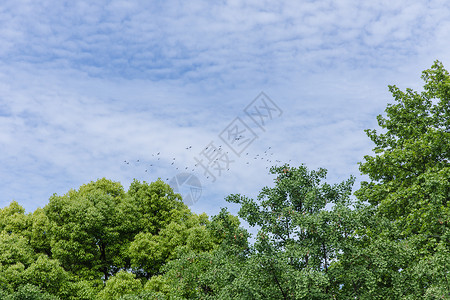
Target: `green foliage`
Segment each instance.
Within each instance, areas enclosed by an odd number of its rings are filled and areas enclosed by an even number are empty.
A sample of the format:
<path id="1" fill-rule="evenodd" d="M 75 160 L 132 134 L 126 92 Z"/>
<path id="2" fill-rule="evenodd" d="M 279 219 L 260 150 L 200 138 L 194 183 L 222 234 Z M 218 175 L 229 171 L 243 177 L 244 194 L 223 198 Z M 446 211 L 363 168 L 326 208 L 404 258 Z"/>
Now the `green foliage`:
<path id="1" fill-rule="evenodd" d="M 129 249 L 129 255 L 131 259 L 131 266 L 135 269 L 137 273 L 141 273 L 144 277 L 149 278 L 154 275 L 160 274 L 160 268 L 170 260 L 175 258 L 180 252 L 187 251 L 193 251 L 197 252 L 208 251 L 214 247 L 214 242 L 211 237 L 205 226 L 209 222 L 205 214 L 198 216 L 185 209 L 184 209 L 173 215 L 178 217 L 165 227 L 161 229 L 156 236 L 148 232 L 141 232 L 136 235 Z"/>
<path id="2" fill-rule="evenodd" d="M 44 253 L 51 257 L 50 234 L 50 222 L 43 209 L 37 208 L 30 216 L 30 225 L 28 229 L 27 235 L 30 240 L 30 244 L 37 253 Z"/>
<path id="3" fill-rule="evenodd" d="M 276 175 L 275 186 L 271 188 L 264 187 L 258 197 L 257 202 L 244 196 L 232 195 L 228 197 L 227 201 L 242 204 L 238 214 L 251 225 L 256 225 L 260 228 L 255 245 L 256 252 L 251 257 L 252 263 L 248 265 L 250 269 L 248 280 L 254 291 L 258 285 L 264 287 L 255 295 L 245 297 L 293 299 L 330 299 L 333 288 L 328 274 L 332 263 L 345 248 L 355 231 L 355 227 L 351 220 L 353 213 L 349 207 L 351 190 L 354 178 L 332 186 L 321 181 L 326 178 L 326 170 L 310 171 L 304 166 L 295 169 L 285 165 L 271 168 L 271 173 Z"/>
<path id="4" fill-rule="evenodd" d="M 367 134 L 375 144 L 375 156 L 365 156 L 365 162 L 360 164 L 360 171 L 370 176 L 371 182 L 363 182 L 360 190 L 355 193 L 361 201 L 366 201 L 372 205 L 374 214 L 373 219 L 378 221 L 367 225 L 365 232 L 372 239 L 368 249 L 377 249 L 378 255 L 391 270 L 381 274 L 379 265 L 370 266 L 370 262 L 376 262 L 377 258 L 367 259 L 362 264 L 379 283 L 371 285 L 370 290 L 384 298 L 441 298 L 450 297 L 450 288 L 448 282 L 448 269 L 439 268 L 435 262 L 439 261 L 443 265 L 448 265 L 448 261 L 442 259 L 444 253 L 448 253 L 450 245 L 450 196 L 450 76 L 440 62 L 435 62 L 431 69 L 424 71 L 422 77 L 425 82 L 424 91 L 420 93 L 408 89 L 404 93 L 394 86 L 389 87 L 397 103 L 386 107 L 386 117 L 378 116 L 378 123 L 385 133 L 379 134 L 374 130 L 366 130 Z M 383 250 L 379 245 L 384 243 L 390 245 Z M 388 254 L 388 250 L 396 255 Z M 405 248 L 399 249 L 400 244 Z M 383 237 L 382 241 L 377 236 Z"/>
<path id="5" fill-rule="evenodd" d="M 16 290 L 20 285 L 24 284 L 23 274 L 25 269 L 25 267 L 22 263 L 18 262 L 7 266 L 0 266 L 0 289 L 10 293 Z"/>
<path id="6" fill-rule="evenodd" d="M 69 276 L 67 272 L 61 267 L 58 260 L 51 259 L 47 256 L 42 254 L 24 271 L 23 276 L 24 280 L 28 283 L 34 285 L 51 294 L 55 295 L 59 295 L 63 294 L 64 288 L 68 283 Z"/>
<path id="7" fill-rule="evenodd" d="M 137 211 L 137 219 L 136 232 L 148 232 L 152 234 L 157 234 L 160 230 L 166 226 L 177 216 L 179 211 L 187 208 L 185 204 L 183 203 L 179 194 L 174 193 L 170 186 L 159 179 L 155 182 L 148 184 L 145 182 L 141 183 L 135 179 L 128 190 L 129 200 Z"/>
<path id="8" fill-rule="evenodd" d="M 0 209 L 0 231 L 4 231 L 10 233 L 19 233 L 26 229 L 28 223 L 26 219 L 25 213 L 25 209 L 21 206 L 15 201 L 12 201 L 9 206 Z"/>
<path id="9" fill-rule="evenodd" d="M 148 291 L 144 291 L 138 294 L 133 294 L 125 295 L 119 298 L 119 300 L 164 300 L 169 299 L 164 294 L 156 292 Z M 178 298 L 170 297 L 170 299 L 175 300 Z"/>
<path id="10" fill-rule="evenodd" d="M 97 300 L 114 300 L 118 299 L 122 296 L 129 294 L 139 293 L 142 289 L 142 285 L 140 281 L 139 281 L 134 274 L 124 271 L 120 271 L 115 275 L 109 278 L 106 282 L 105 288 L 97 295 Z"/>
<path id="11" fill-rule="evenodd" d="M 125 193 L 120 184 L 104 179 L 81 186 L 78 191 L 72 190 L 62 196 L 53 195 L 44 210 L 51 223 L 51 246 L 53 256 L 60 260 L 65 269 L 78 274 L 82 277 L 88 279 L 95 279 L 102 275 L 107 279 L 120 259 L 120 244 L 121 238 L 126 239 L 125 233 L 120 230 L 125 216 L 120 213 L 120 209 Z"/>
<path id="12" fill-rule="evenodd" d="M 15 291 L 23 284 L 31 284 L 50 294 L 57 295 L 63 295 L 65 286 L 68 282 L 69 275 L 60 265 L 59 261 L 50 258 L 44 254 L 36 254 L 34 250 L 30 245 L 27 239 L 16 234 L 8 234 L 4 232 L 0 234 L 0 288 L 6 291 L 11 292 Z"/>
<path id="13" fill-rule="evenodd" d="M 27 239 L 19 235 L 14 233 L 10 234 L 3 232 L 0 235 L 0 266 L 9 266 L 15 264 L 19 262 L 27 266 L 31 264 L 33 260 L 35 255 L 33 250 L 29 244 Z"/>
<path id="14" fill-rule="evenodd" d="M 105 286 L 101 280 L 78 280 L 80 279 L 74 281 L 68 282 L 67 286 L 65 286 L 64 293 L 64 299 L 77 300 L 95 300 L 97 295 L 101 290 Z"/>
<path id="15" fill-rule="evenodd" d="M 233 216 L 223 208 L 220 213 L 212 218 L 211 222 L 206 222 L 206 227 L 195 226 L 186 231 L 188 235 L 186 245 L 176 248 L 175 256 L 162 267 L 163 275 L 152 277 L 145 286 L 145 290 L 161 293 L 172 299 L 191 299 L 220 297 L 223 290 L 232 283 L 242 266 L 246 261 L 246 254 L 248 250 L 248 244 L 247 239 L 249 235 L 246 230 L 239 227 L 240 223 L 237 217 Z"/>
<path id="16" fill-rule="evenodd" d="M 48 293 L 44 292 L 42 292 L 39 288 L 35 286 L 30 284 L 25 284 L 27 285 L 20 286 L 17 291 L 10 294 L 6 294 L 6 293 L 2 295 L 1 291 L 0 294 L 1 299 L 6 300 L 58 300 L 59 298 Z"/>
<path id="17" fill-rule="evenodd" d="M 425 91 L 420 94 L 409 89 L 403 92 L 393 85 L 390 89 L 397 103 L 386 108 L 387 117 L 378 116 L 378 125 L 387 132 L 378 135 L 376 130 L 366 130 L 367 134 L 376 145 L 374 149 L 376 156 L 365 156 L 365 162 L 360 164 L 361 172 L 368 175 L 374 181 L 370 183 L 364 182 L 361 189 L 356 193 L 359 198 L 372 204 L 380 206 L 379 211 L 384 215 L 402 223 L 406 231 L 405 234 L 412 233 L 441 231 L 436 224 L 437 220 L 444 217 L 449 211 L 448 200 L 449 190 L 450 132 L 450 76 L 441 63 L 436 62 L 431 69 L 424 71 L 422 77 L 425 82 Z"/>

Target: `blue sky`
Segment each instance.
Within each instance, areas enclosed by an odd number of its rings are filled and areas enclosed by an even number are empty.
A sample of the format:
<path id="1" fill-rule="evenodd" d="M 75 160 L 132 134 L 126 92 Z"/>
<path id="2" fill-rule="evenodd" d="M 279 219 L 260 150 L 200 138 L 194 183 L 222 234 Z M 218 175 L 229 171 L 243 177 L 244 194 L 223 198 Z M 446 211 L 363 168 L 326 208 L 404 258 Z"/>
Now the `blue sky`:
<path id="1" fill-rule="evenodd" d="M 266 168 L 277 160 L 296 166 L 304 162 L 311 170 L 322 166 L 329 170 L 329 182 L 339 182 L 354 174 L 358 181 L 362 180 L 357 163 L 374 148 L 363 129 L 376 128 L 376 118 L 393 99 L 386 88 L 389 84 L 421 90 L 420 74 L 438 59 L 448 68 L 450 64 L 450 5 L 448 1 L 137 1 L 14 1 L 2 1 L 0 12 L 0 207 L 6 206 L 15 199 L 29 211 L 44 206 L 53 193 L 62 194 L 85 183 L 104 177 L 121 182 L 126 190 L 133 178 L 149 182 L 173 177 L 188 166 L 191 171 L 200 152 L 212 141 L 221 145 L 220 133 L 239 116 L 258 136 L 239 158 L 223 146 L 234 162 L 213 183 L 197 169 L 193 172 L 200 179 L 203 189 L 201 198 L 190 209 L 214 215 L 225 205 L 236 214 L 236 207 L 223 201 L 232 192 L 255 197 L 259 190 L 273 181 Z M 268 120 L 263 130 L 252 123 L 244 110 L 263 91 L 282 111 L 281 115 Z M 253 159 L 269 154 L 272 161 Z"/>

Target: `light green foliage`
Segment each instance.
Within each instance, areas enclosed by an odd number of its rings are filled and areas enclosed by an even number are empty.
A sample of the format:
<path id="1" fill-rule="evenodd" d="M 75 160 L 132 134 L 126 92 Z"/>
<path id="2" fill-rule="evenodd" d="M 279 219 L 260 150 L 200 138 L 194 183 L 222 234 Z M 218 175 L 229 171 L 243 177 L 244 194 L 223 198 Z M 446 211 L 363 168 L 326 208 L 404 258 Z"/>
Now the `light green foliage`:
<path id="1" fill-rule="evenodd" d="M 33 249 L 37 252 L 51 255 L 50 249 L 49 230 L 49 221 L 42 208 L 36 209 L 33 213 L 25 214 L 25 209 L 19 205 L 16 201 L 12 201 L 10 205 L 0 210 L 0 232 L 12 233 L 20 235 L 28 239 Z"/>
<path id="2" fill-rule="evenodd" d="M 24 284 L 23 273 L 26 267 L 20 262 L 6 266 L 0 266 L 0 289 L 10 293 L 16 290 L 20 285 Z"/>
<path id="3" fill-rule="evenodd" d="M 222 208 L 219 214 L 212 217 L 211 221 L 207 226 L 210 232 L 213 239 L 214 243 L 222 245 L 222 250 L 227 251 L 234 254 L 239 253 L 244 253 L 249 248 L 248 241 L 249 235 L 247 231 L 240 227 L 240 222 L 238 217 L 231 215 L 226 209 Z"/>
<path id="4" fill-rule="evenodd" d="M 137 211 L 137 224 L 136 226 L 137 232 L 148 232 L 152 234 L 157 234 L 159 230 L 165 227 L 174 219 L 179 215 L 179 211 L 187 208 L 185 204 L 183 203 L 179 194 L 175 194 L 170 186 L 159 179 L 155 182 L 148 184 L 145 182 L 141 183 L 136 180 L 133 181 L 128 191 L 129 200 L 136 209 Z"/>
<path id="5" fill-rule="evenodd" d="M 50 259 L 45 255 L 41 254 L 24 272 L 23 275 L 24 281 L 35 286 L 39 287 L 49 293 L 55 295 L 59 295 L 63 294 L 64 289 L 68 282 L 69 276 L 67 272 L 61 267 L 58 260 Z"/>
<path id="6" fill-rule="evenodd" d="M 2 294 L 1 290 L 0 293 L 0 299 L 7 300 L 59 300 L 59 298 L 55 296 L 45 292 L 43 292 L 37 287 L 30 284 L 27 284 L 20 287 L 19 287 L 17 291 L 12 293 L 6 293 Z"/>
<path id="7" fill-rule="evenodd" d="M 120 184 L 104 179 L 81 186 L 78 191 L 72 190 L 62 196 L 53 195 L 44 210 L 51 223 L 51 244 L 53 256 L 61 261 L 64 268 L 86 279 L 95 279 L 102 275 L 107 279 L 114 270 L 115 263 L 120 262 L 120 244 L 121 238 L 126 239 L 125 233 L 120 230 L 125 217 L 120 212 L 120 206 L 126 194 Z"/>
<path id="8" fill-rule="evenodd" d="M 7 266 L 12 265 L 19 262 L 27 266 L 31 264 L 33 260 L 35 255 L 33 250 L 30 246 L 27 239 L 19 235 L 14 233 L 10 234 L 3 232 L 0 235 L 0 266 Z"/>
<path id="9" fill-rule="evenodd" d="M 26 238 L 15 234 L 8 234 L 4 232 L 0 234 L 0 288 L 10 293 L 17 290 L 24 284 L 31 284 L 53 295 L 60 295 L 64 294 L 65 285 L 67 284 L 69 275 L 60 265 L 59 261 L 50 258 L 43 254 L 36 254 Z"/>
<path id="10" fill-rule="evenodd" d="M 79 280 L 68 282 L 67 286 L 64 287 L 64 299 L 77 300 L 95 300 L 97 295 L 101 290 L 104 286 L 103 280 Z"/>
<path id="11" fill-rule="evenodd" d="M 118 299 L 122 296 L 128 294 L 135 294 L 139 293 L 142 289 L 142 285 L 140 281 L 136 277 L 134 274 L 125 271 L 121 271 L 116 274 L 108 279 L 103 290 L 98 293 L 97 298 L 99 300 L 114 300 Z"/>
<path id="12" fill-rule="evenodd" d="M 148 291 L 144 291 L 138 294 L 131 294 L 125 295 L 119 298 L 119 300 L 167 300 L 165 299 L 177 300 L 181 298 L 172 297 L 168 298 L 164 294 L 156 292 Z"/>
<path id="13" fill-rule="evenodd" d="M 167 276 L 161 275 L 155 275 L 150 278 L 145 285 L 144 288 L 145 291 L 150 291 L 164 295 L 169 293 L 170 291 Z"/>
<path id="14" fill-rule="evenodd" d="M 20 234 L 24 233 L 28 228 L 30 224 L 30 221 L 28 215 L 25 215 L 25 209 L 21 206 L 15 201 L 12 201 L 9 206 L 0 209 L 0 232 L 3 231 L 3 232 Z"/>

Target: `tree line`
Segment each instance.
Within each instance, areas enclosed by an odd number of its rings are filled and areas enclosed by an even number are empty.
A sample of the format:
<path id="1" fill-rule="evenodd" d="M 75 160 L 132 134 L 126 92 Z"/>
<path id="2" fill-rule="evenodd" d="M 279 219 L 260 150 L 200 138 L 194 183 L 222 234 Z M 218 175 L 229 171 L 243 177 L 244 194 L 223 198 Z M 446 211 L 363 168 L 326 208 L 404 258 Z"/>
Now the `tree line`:
<path id="1" fill-rule="evenodd" d="M 353 193 L 354 176 L 332 185 L 326 182 L 327 170 L 310 170 L 304 165 L 293 167 L 287 164 L 272 167 L 270 172 L 275 178 L 272 186 L 263 187 L 256 200 L 236 193 L 229 195 L 225 200 L 241 205 L 236 217 L 223 208 L 216 216 L 192 213 L 179 196 L 161 180 L 150 183 L 134 180 L 126 192 L 120 183 L 102 178 L 61 195 L 52 195 L 46 206 L 29 214 L 15 201 L 0 210 L 0 299 L 271 299 L 450 299 L 450 75 L 438 60 L 431 68 L 423 72 L 424 89 L 421 93 L 408 89 L 402 91 L 395 86 L 388 86 L 396 102 L 387 106 L 384 116 L 378 115 L 379 130 L 365 130 L 375 147 L 372 154 L 366 155 L 360 165 L 360 172 L 370 177 Z M 254 244 L 249 242 L 250 234 L 240 224 L 239 218 L 258 228 Z"/>

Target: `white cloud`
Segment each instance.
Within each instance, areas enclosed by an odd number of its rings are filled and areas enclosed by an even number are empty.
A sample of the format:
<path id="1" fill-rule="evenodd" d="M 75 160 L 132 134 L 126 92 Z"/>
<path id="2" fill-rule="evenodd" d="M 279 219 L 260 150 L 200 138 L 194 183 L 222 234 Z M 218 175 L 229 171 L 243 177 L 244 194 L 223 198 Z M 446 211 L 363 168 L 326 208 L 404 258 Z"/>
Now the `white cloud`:
<path id="1" fill-rule="evenodd" d="M 310 168 L 329 167 L 330 180 L 339 182 L 358 172 L 356 163 L 372 148 L 362 129 L 376 127 L 375 116 L 383 111 L 390 98 L 386 86 L 392 84 L 420 89 L 420 71 L 431 66 L 435 58 L 450 62 L 447 42 L 449 34 L 449 4 L 444 1 L 376 1 L 356 3 L 352 1 L 226 1 L 213 3 L 206 1 L 170 1 L 162 2 L 130 1 L 64 2 L 48 1 L 7 1 L 0 9 L 0 112 L 0 144 L 3 156 L 0 160 L 1 188 L 4 192 L 0 199 L 2 205 L 15 198 L 29 210 L 44 205 L 53 192 L 61 193 L 102 176 L 121 181 L 126 186 L 135 177 L 144 180 L 172 177 L 177 171 L 170 164 L 174 156 L 180 169 L 193 164 L 193 157 L 212 140 L 218 140 L 218 134 L 237 116 L 246 117 L 242 110 L 262 89 L 284 110 L 283 116 L 273 122 L 248 151 L 256 155 L 271 145 L 278 160 L 307 164 Z M 236 158 L 236 164 L 213 185 L 203 178 L 204 198 L 192 208 L 199 212 L 218 213 L 218 207 L 230 205 L 223 201 L 223 196 L 236 192 L 256 195 L 257 190 L 272 180 L 264 175 L 267 165 Z M 161 160 L 156 162 L 152 154 L 163 153 Z M 152 161 L 158 171 L 147 170 Z M 195 149 L 185 150 L 190 144 Z M 124 160 L 133 162 L 129 167 Z"/>

